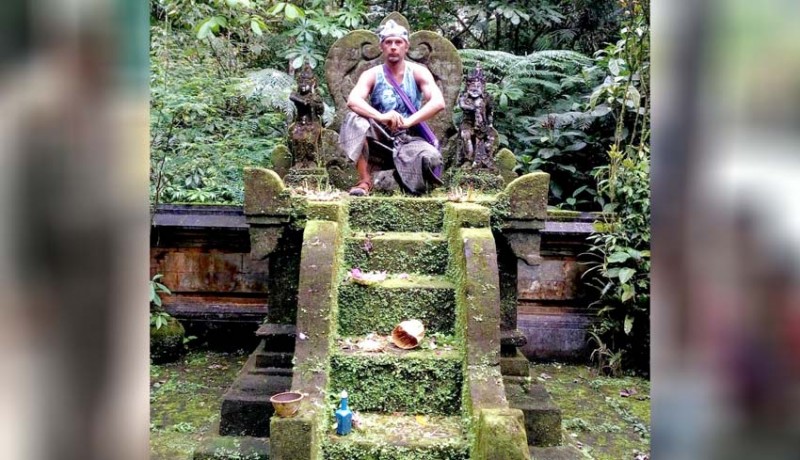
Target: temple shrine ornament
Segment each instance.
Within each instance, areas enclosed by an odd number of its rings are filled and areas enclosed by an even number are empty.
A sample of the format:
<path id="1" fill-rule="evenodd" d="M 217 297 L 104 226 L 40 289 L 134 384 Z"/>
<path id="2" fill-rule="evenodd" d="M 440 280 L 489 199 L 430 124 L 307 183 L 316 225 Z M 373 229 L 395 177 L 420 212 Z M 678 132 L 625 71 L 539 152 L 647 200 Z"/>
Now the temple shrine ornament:
<path id="1" fill-rule="evenodd" d="M 457 165 L 471 169 L 497 170 L 493 158 L 496 136 L 496 132 L 493 127 L 493 101 L 490 95 L 485 91 L 486 78 L 479 64 L 475 70 L 469 73 L 465 80 L 465 89 L 459 98 L 458 103 L 463 112 L 463 117 L 459 131 L 462 143 L 458 156 Z"/>

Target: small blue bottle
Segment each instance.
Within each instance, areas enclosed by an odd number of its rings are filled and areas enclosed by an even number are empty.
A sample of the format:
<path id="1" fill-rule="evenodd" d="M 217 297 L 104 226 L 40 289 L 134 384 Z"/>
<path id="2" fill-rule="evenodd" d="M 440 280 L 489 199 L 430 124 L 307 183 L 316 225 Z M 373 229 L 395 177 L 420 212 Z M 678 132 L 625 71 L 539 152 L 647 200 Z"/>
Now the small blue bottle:
<path id="1" fill-rule="evenodd" d="M 349 434 L 352 428 L 352 413 L 348 407 L 348 395 L 346 391 L 343 391 L 340 396 L 341 397 L 340 408 L 335 413 L 337 423 L 337 427 L 336 431 L 337 435 L 343 436 Z"/>

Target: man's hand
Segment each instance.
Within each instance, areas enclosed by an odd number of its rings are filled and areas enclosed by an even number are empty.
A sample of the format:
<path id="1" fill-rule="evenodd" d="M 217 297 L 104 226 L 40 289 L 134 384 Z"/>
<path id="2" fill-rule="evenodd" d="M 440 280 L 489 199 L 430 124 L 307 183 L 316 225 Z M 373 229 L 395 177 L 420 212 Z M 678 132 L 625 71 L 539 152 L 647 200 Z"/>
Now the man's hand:
<path id="1" fill-rule="evenodd" d="M 402 116 L 396 111 L 392 110 L 379 116 L 378 120 L 389 128 L 393 133 L 399 129 L 403 128 L 404 120 Z"/>

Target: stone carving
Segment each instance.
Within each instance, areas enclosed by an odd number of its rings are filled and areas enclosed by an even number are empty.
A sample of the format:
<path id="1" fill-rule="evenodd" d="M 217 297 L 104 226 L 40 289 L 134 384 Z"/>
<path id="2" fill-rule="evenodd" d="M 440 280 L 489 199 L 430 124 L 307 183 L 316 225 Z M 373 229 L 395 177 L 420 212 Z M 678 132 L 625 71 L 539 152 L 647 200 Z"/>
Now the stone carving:
<path id="1" fill-rule="evenodd" d="M 466 167 L 470 169 L 480 169 L 496 171 L 496 167 L 494 159 L 494 151 L 496 132 L 493 128 L 493 102 L 491 97 L 485 90 L 485 77 L 479 64 L 475 70 L 466 77 L 465 90 L 459 99 L 459 106 L 463 111 L 463 117 L 460 128 L 460 134 L 462 141 L 462 145 L 457 162 L 458 166 Z"/>
<path id="2" fill-rule="evenodd" d="M 296 107 L 297 112 L 295 121 L 289 128 L 291 149 L 294 157 L 294 163 L 293 168 L 307 169 L 317 167 L 317 155 L 319 150 L 322 128 L 320 119 L 324 110 L 323 102 L 316 90 L 317 81 L 310 66 L 306 63 L 297 76 L 297 90 L 290 95 L 290 99 Z"/>

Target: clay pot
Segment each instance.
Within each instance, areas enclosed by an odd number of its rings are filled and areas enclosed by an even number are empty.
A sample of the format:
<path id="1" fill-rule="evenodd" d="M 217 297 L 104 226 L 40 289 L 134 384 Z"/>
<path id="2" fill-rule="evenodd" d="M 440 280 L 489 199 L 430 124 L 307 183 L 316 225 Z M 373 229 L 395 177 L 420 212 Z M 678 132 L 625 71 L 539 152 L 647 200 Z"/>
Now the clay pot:
<path id="1" fill-rule="evenodd" d="M 284 392 L 271 396 L 270 401 L 274 408 L 277 415 L 282 418 L 292 417 L 298 411 L 301 402 L 304 397 L 302 393 L 294 392 Z"/>
<path id="2" fill-rule="evenodd" d="M 393 344 L 402 349 L 412 349 L 418 347 L 424 336 L 424 327 L 421 321 L 417 320 L 408 320 L 402 322 L 392 330 L 391 339 Z"/>

